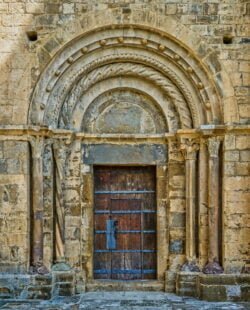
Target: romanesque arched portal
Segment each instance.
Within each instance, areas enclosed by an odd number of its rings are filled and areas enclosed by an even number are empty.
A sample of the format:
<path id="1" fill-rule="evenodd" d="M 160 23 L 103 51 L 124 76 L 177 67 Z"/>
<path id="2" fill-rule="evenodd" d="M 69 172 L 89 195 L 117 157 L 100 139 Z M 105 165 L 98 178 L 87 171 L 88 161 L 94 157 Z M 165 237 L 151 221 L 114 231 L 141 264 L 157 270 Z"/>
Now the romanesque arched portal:
<path id="1" fill-rule="evenodd" d="M 96 186 L 94 176 L 95 167 L 101 165 L 116 166 L 155 166 L 156 194 L 155 198 L 156 210 L 156 248 L 155 278 L 161 287 L 167 269 L 166 286 L 172 273 L 181 267 L 185 271 L 198 271 L 208 262 L 203 272 L 221 272 L 220 261 L 219 215 L 221 202 L 220 185 L 220 165 L 219 156 L 221 141 L 219 133 L 214 136 L 213 128 L 222 123 L 221 98 L 209 70 L 194 52 L 166 32 L 137 25 L 117 25 L 97 28 L 72 40 L 56 54 L 41 76 L 34 90 L 29 111 L 29 124 L 49 128 L 49 133 L 39 140 L 35 139 L 32 143 L 34 157 L 33 230 L 32 262 L 35 266 L 40 260 L 49 267 L 56 262 L 64 261 L 86 273 L 87 282 L 94 278 L 93 254 L 96 248 L 93 228 L 96 218 L 94 214 Z M 36 215 L 45 208 L 50 216 L 54 242 L 43 243 L 43 219 Z M 207 228 L 210 233 L 208 254 L 201 251 L 203 244 L 207 242 L 201 220 L 201 214 L 210 221 Z M 116 196 L 112 199 L 126 199 Z M 211 211 L 207 214 L 208 204 Z M 139 192 L 133 188 L 136 196 Z"/>

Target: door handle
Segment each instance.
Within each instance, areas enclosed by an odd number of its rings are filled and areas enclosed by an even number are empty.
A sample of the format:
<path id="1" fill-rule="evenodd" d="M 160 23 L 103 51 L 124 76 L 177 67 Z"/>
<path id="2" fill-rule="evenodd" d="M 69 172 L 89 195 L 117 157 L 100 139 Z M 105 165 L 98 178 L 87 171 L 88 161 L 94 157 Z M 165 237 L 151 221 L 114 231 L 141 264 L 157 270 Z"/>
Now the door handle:
<path id="1" fill-rule="evenodd" d="M 112 249 L 116 249 L 116 243 L 117 226 L 118 222 L 115 220 L 110 219 L 106 221 L 106 248 L 112 250 Z"/>

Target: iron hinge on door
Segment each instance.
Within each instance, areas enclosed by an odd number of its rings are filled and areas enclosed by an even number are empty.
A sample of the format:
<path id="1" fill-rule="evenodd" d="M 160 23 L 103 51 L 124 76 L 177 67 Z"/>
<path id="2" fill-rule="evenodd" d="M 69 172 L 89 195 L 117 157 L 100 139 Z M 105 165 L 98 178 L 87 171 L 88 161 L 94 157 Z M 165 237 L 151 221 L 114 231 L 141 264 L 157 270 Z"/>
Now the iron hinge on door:
<path id="1" fill-rule="evenodd" d="M 117 221 L 115 220 L 110 219 L 106 221 L 106 248 L 110 250 L 112 250 L 116 249 L 116 241 L 117 225 Z"/>

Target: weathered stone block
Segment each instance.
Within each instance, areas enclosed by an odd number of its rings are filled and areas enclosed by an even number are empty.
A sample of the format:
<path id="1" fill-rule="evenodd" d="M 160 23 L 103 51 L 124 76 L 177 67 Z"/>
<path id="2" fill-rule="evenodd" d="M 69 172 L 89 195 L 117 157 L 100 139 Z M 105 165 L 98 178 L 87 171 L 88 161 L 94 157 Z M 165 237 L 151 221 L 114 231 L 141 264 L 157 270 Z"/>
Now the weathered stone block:
<path id="1" fill-rule="evenodd" d="M 250 185 L 250 177 L 246 176 L 243 177 L 237 176 L 233 177 L 227 177 L 225 180 L 225 190 L 235 190 L 235 191 L 239 190 L 244 191 L 244 190 L 248 190 Z"/>
<path id="2" fill-rule="evenodd" d="M 239 161 L 239 151 L 226 151 L 224 154 L 225 161 Z"/>
<path id="3" fill-rule="evenodd" d="M 170 227 L 185 227 L 185 213 L 177 212 L 175 212 L 170 214 Z"/>
<path id="4" fill-rule="evenodd" d="M 51 285 L 47 286 L 44 285 L 40 286 L 36 285 L 38 286 L 32 286 L 28 287 L 26 295 L 26 299 L 40 299 L 47 300 L 51 298 L 51 292 L 52 288 Z"/>
<path id="5" fill-rule="evenodd" d="M 225 286 L 215 285 L 210 285 L 200 284 L 200 288 L 199 286 L 200 292 L 200 298 L 209 301 L 223 301 L 227 300 L 227 293 L 226 288 Z"/>
<path id="6" fill-rule="evenodd" d="M 189 296 L 196 297 L 198 296 L 198 281 L 199 273 L 195 272 L 179 272 L 177 273 L 176 286 L 176 293 L 179 295 Z"/>
<path id="7" fill-rule="evenodd" d="M 237 136 L 236 139 L 236 148 L 240 150 L 242 150 L 249 149 L 250 147 L 250 141 L 249 136 Z"/>
<path id="8" fill-rule="evenodd" d="M 184 240 L 170 240 L 169 249 L 169 250 L 172 254 L 176 253 L 179 254 L 183 254 L 184 248 Z"/>
<path id="9" fill-rule="evenodd" d="M 36 14 L 40 14 L 44 12 L 44 3 L 26 3 L 26 11 L 27 13 Z"/>
<path id="10" fill-rule="evenodd" d="M 245 151 L 241 151 L 240 154 L 240 161 L 250 161 L 250 150 L 243 150 Z"/>
<path id="11" fill-rule="evenodd" d="M 0 159 L 0 174 L 6 174 L 8 169 L 7 166 L 8 168 L 7 164 L 7 160 L 5 159 Z"/>
<path id="12" fill-rule="evenodd" d="M 248 163 L 236 163 L 236 175 L 239 175 L 246 176 L 250 175 L 250 162 Z"/>

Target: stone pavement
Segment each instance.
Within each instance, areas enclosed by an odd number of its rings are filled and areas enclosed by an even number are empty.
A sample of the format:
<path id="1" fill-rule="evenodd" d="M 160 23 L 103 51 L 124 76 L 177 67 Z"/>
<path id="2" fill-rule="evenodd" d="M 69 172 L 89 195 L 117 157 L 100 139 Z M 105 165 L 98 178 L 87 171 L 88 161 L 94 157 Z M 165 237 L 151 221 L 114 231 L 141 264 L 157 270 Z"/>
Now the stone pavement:
<path id="1" fill-rule="evenodd" d="M 215 310 L 219 309 L 222 310 L 250 310 L 250 303 L 242 302 L 238 303 L 234 302 L 211 302 L 201 301 L 194 298 L 182 297 L 173 294 L 157 292 L 89 292 L 80 296 L 57 298 L 50 301 L 0 301 L 0 309 L 3 310 L 92 310 L 105 309 L 144 310 L 158 310 L 162 309 L 177 310 L 197 310 L 195 309 L 204 310 L 208 309 Z"/>

